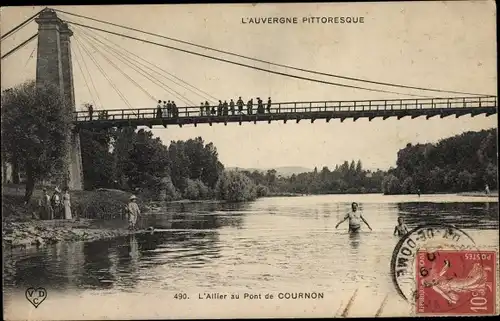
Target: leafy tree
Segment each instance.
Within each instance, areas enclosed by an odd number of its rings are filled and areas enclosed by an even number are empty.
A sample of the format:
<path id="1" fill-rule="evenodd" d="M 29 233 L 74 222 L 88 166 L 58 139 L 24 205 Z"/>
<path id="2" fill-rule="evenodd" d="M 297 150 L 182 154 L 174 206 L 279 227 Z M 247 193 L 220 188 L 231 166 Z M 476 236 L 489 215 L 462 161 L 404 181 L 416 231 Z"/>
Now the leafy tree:
<path id="1" fill-rule="evenodd" d="M 216 190 L 218 198 L 230 202 L 239 202 L 253 200 L 257 197 L 257 192 L 255 184 L 244 174 L 238 171 L 226 171 L 220 176 L 216 186 Z"/>
<path id="2" fill-rule="evenodd" d="M 392 174 L 402 181 L 405 189 L 408 184 L 404 184 L 409 176 L 411 177 L 415 186 L 423 191 L 440 192 L 457 192 L 478 189 L 482 190 L 485 184 L 492 186 L 497 186 L 497 156 L 496 129 L 491 129 L 474 132 L 467 132 L 441 140 L 436 144 L 421 144 L 413 145 L 409 144 L 397 153 L 397 167 Z"/>
<path id="3" fill-rule="evenodd" d="M 386 194 L 399 194 L 401 191 L 401 186 L 400 181 L 395 175 L 391 174 L 388 174 L 384 179 L 382 183 L 382 189 L 385 195 Z"/>
<path id="4" fill-rule="evenodd" d="M 68 184 L 65 180 L 68 170 L 63 168 L 63 159 L 66 155 L 70 137 L 67 133 L 72 130 L 72 116 L 71 109 L 66 105 L 62 96 L 57 88 L 47 85 L 37 87 L 34 81 L 29 81 L 7 91 L 2 96 L 1 122 L 2 144 L 2 155 L 9 161 L 19 165 L 26 173 L 25 201 L 28 202 L 31 198 L 36 182 L 46 178 L 51 174 L 57 176 L 60 185 Z"/>
<path id="5" fill-rule="evenodd" d="M 100 187 L 115 187 L 115 179 L 114 175 L 116 171 L 114 158 L 110 150 L 113 135 L 113 131 L 108 129 L 80 129 L 80 143 L 81 149 L 84 184 L 84 188 L 88 190 Z"/>

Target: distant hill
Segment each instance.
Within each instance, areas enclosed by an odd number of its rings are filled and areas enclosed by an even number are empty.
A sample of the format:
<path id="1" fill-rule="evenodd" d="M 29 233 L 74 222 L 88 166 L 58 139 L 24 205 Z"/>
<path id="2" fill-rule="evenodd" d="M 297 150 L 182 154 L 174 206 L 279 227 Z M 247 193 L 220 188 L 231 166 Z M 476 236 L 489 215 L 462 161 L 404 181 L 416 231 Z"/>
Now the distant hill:
<path id="1" fill-rule="evenodd" d="M 287 177 L 292 175 L 293 174 L 297 174 L 306 172 L 310 172 L 314 171 L 312 169 L 298 166 L 284 166 L 280 167 L 274 168 L 277 172 L 277 175 L 279 175 Z M 269 169 L 248 168 L 229 167 L 226 169 L 231 170 L 242 170 L 253 171 L 257 171 L 265 173 Z"/>

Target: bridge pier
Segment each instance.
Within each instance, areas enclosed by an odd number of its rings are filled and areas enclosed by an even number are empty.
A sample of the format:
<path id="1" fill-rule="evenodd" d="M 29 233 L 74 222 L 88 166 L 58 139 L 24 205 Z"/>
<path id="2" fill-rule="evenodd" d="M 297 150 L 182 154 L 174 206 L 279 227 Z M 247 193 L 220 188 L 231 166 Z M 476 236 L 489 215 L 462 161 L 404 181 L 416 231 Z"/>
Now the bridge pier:
<path id="1" fill-rule="evenodd" d="M 50 9 L 44 9 L 35 20 L 38 25 L 38 42 L 36 74 L 36 83 L 38 87 L 48 84 L 54 85 L 59 88 L 62 96 L 64 98 L 66 111 L 71 115 L 76 111 L 74 91 L 71 50 L 70 47 L 70 38 L 73 34 L 66 23 L 59 19 L 54 11 Z M 80 144 L 80 137 L 78 132 L 72 128 L 67 132 L 65 141 L 67 153 L 60 161 L 61 167 L 55 178 L 58 184 L 62 187 L 68 187 L 73 190 L 79 190 L 83 189 L 83 174 Z"/>

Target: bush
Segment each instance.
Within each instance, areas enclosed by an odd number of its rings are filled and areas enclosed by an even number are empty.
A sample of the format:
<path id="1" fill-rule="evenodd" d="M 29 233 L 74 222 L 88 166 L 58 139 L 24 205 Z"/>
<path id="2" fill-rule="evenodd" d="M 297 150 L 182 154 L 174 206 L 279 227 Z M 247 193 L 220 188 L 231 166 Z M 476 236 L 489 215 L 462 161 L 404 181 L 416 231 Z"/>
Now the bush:
<path id="1" fill-rule="evenodd" d="M 244 174 L 240 172 L 236 171 L 225 171 L 219 178 L 216 185 L 216 192 L 219 199 L 225 200 L 229 202 L 241 202 L 246 201 L 255 200 L 257 196 L 257 189 L 253 181 Z"/>
<path id="2" fill-rule="evenodd" d="M 384 194 L 389 194 L 387 195 L 395 194 L 399 194 L 401 191 L 401 185 L 399 179 L 395 176 L 391 174 L 385 176 L 382 183 L 382 189 Z"/>
<path id="3" fill-rule="evenodd" d="M 113 190 L 102 189 L 94 191 L 74 191 L 70 192 L 71 198 L 73 216 L 92 219 L 109 219 L 121 217 L 126 213 L 125 208 L 127 205 L 132 194 L 118 190 Z M 139 198 L 138 203 L 142 211 L 145 211 Z"/>
<path id="4" fill-rule="evenodd" d="M 259 183 L 256 187 L 256 191 L 257 197 L 264 197 L 270 194 L 268 193 L 270 192 L 268 187 L 264 185 L 260 184 Z"/>
<path id="5" fill-rule="evenodd" d="M 169 201 L 177 200 L 181 198 L 181 195 L 174 185 L 170 177 L 171 176 L 166 176 L 161 179 L 160 183 L 159 190 L 160 197 L 162 200 Z"/>

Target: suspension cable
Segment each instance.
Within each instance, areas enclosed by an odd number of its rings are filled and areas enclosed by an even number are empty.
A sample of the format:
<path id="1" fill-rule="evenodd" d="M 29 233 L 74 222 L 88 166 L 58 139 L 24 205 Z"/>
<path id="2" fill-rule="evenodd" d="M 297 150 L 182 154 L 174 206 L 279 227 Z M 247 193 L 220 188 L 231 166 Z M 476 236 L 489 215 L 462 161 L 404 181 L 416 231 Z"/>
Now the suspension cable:
<path id="1" fill-rule="evenodd" d="M 272 62 L 247 56 L 227 51 L 209 47 L 182 40 L 153 33 L 130 27 L 101 20 L 82 15 L 72 13 L 61 10 L 55 9 L 56 11 L 67 14 L 87 19 L 106 24 L 137 32 L 162 38 L 176 42 L 189 45 L 196 47 L 221 53 L 255 61 L 258 62 L 299 71 L 325 76 L 333 77 L 347 80 L 356 81 L 380 85 L 387 86 L 427 91 L 447 93 L 472 95 L 481 96 L 489 96 L 489 95 L 456 91 L 438 89 L 412 86 L 395 83 L 376 81 L 361 78 L 351 77 L 328 73 L 321 72 Z"/>
<path id="2" fill-rule="evenodd" d="M 3 40 L 12 34 L 13 34 L 22 28 L 27 24 L 30 22 L 44 10 L 46 9 L 43 9 L 24 21 L 23 22 L 7 32 L 5 34 L 1 36 L 0 41 Z"/>
<path id="3" fill-rule="evenodd" d="M 3 59 L 7 57 L 16 51 L 20 49 L 34 39 L 38 36 L 38 32 L 31 37 L 25 41 L 8 52 L 5 55 L 1 56 L 1 59 Z"/>
<path id="4" fill-rule="evenodd" d="M 81 39 L 83 39 L 97 52 L 110 64 L 129 80 L 138 88 L 142 91 L 153 100 L 156 101 L 155 97 L 152 95 L 145 89 L 141 86 L 127 74 L 120 68 L 110 59 L 100 51 L 100 49 L 96 47 L 93 43 L 88 40 L 88 39 L 84 37 Z"/>
<path id="5" fill-rule="evenodd" d="M 119 45 L 106 37 L 92 30 L 88 30 L 91 34 L 95 35 L 117 47 L 129 54 L 146 63 L 151 65 L 161 71 L 167 74 L 185 84 L 193 88 L 194 89 L 187 88 L 167 77 L 162 73 L 155 70 L 150 67 L 146 67 L 149 69 L 168 80 L 194 93 L 203 99 L 207 99 L 207 97 L 211 100 L 217 101 L 218 99 L 210 94 L 176 76 L 168 71 L 149 61 L 148 61 L 136 54 Z M 193 90 L 198 90 L 201 94 L 200 94 Z"/>
<path id="6" fill-rule="evenodd" d="M 103 107 L 103 105 L 99 95 L 99 93 L 97 90 L 91 74 L 84 58 L 84 56 L 81 50 L 80 46 L 76 46 L 78 50 L 84 66 L 89 76 L 90 81 L 94 90 L 96 94 L 97 100 L 98 102 L 102 109 Z M 77 40 L 78 42 L 78 39 Z"/>
<path id="7" fill-rule="evenodd" d="M 156 79 L 145 71 L 139 67 L 135 65 L 133 61 L 129 63 L 130 58 L 126 57 L 121 53 L 116 51 L 116 49 L 109 46 L 101 42 L 101 46 L 106 46 L 114 52 L 117 53 L 108 52 L 112 55 L 117 58 L 124 63 L 138 72 L 146 78 L 163 89 L 172 94 L 181 100 L 188 105 L 194 103 L 189 100 L 176 91 L 172 89 L 173 92 L 170 91 L 171 88 L 166 85 L 162 82 Z M 94 41 L 100 42 L 99 40 L 91 36 L 87 35 L 89 37 Z M 164 88 L 164 86 L 168 88 Z"/>
<path id="8" fill-rule="evenodd" d="M 80 63 L 77 54 L 76 56 L 76 52 L 72 47 L 74 55 L 74 56 L 80 71 L 84 80 L 86 86 L 89 92 L 89 94 L 93 103 L 94 103 L 94 106 L 97 106 L 96 102 L 93 95 L 91 91 L 84 72 Z"/>
<path id="9" fill-rule="evenodd" d="M 108 81 L 110 84 L 115 90 L 120 97 L 127 106 L 132 109 L 133 108 L 129 102 L 126 98 L 121 92 L 107 75 L 100 65 L 97 61 L 90 53 L 87 49 L 78 39 L 79 38 L 75 38 L 79 44 L 80 45 L 81 45 L 83 50 L 84 50 L 94 63 L 103 75 Z"/>
<path id="10" fill-rule="evenodd" d="M 108 45 L 97 39 L 91 35 L 87 34 L 85 30 L 82 27 L 82 32 L 88 37 L 94 41 L 99 43 L 106 48 L 111 50 L 116 53 L 108 52 L 126 64 L 157 85 L 161 88 L 174 95 L 178 97 L 183 102 L 188 105 L 190 104 L 194 106 L 193 102 L 185 97 L 184 96 L 156 78 L 149 73 L 138 66 L 134 64 L 135 61 L 121 53 L 116 49 Z"/>
<path id="11" fill-rule="evenodd" d="M 193 88 L 186 87 L 180 84 L 165 76 L 165 75 L 142 63 L 140 64 L 152 71 L 175 84 L 180 86 L 185 89 L 190 91 L 202 98 L 215 101 L 219 100 L 217 98 L 197 87 L 179 78 L 173 74 L 163 69 L 157 65 L 148 61 L 123 47 L 114 42 L 107 38 L 89 29 L 94 34 L 98 36 L 112 44 L 121 49 L 130 55 L 135 57 L 151 65 L 159 70 L 164 72 L 183 83 Z"/>
<path id="12" fill-rule="evenodd" d="M 37 47 L 35 46 L 32 51 L 27 60 L 24 66 L 25 69 L 31 59 Z"/>
<path id="13" fill-rule="evenodd" d="M 169 49 L 178 51 L 210 59 L 228 63 L 248 68 L 270 73 L 287 77 L 330 85 L 376 92 L 389 93 L 393 94 L 417 97 L 424 97 L 431 98 L 430 96 L 409 94 L 386 90 L 369 88 L 345 84 L 326 81 L 317 79 L 294 75 L 263 68 L 253 66 L 229 60 L 221 58 L 211 56 L 163 44 L 119 33 L 70 21 L 65 21 L 71 24 L 80 26 L 127 38 L 151 44 Z"/>

